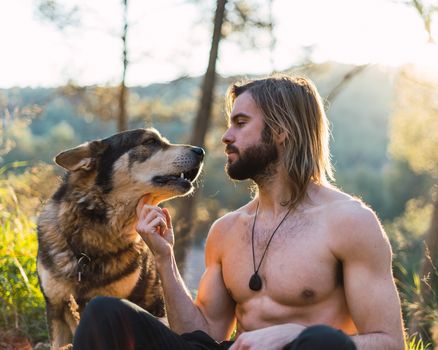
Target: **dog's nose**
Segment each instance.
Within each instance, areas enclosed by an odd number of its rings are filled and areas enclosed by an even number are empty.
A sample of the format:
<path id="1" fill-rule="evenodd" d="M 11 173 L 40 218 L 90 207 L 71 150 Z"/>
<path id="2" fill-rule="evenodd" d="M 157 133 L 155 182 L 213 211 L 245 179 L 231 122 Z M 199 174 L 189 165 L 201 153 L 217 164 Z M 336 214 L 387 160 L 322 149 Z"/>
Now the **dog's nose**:
<path id="1" fill-rule="evenodd" d="M 204 157 L 205 153 L 204 149 L 199 147 L 195 147 L 191 148 L 191 151 L 195 153 L 196 155 L 200 157 Z"/>

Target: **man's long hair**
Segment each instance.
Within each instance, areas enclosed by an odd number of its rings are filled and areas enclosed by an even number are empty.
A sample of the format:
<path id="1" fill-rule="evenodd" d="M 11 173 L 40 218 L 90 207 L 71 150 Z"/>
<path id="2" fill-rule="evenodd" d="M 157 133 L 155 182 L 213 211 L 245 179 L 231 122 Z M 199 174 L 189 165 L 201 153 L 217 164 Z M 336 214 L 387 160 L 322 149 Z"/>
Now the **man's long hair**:
<path id="1" fill-rule="evenodd" d="M 235 101 L 238 96 L 248 91 L 263 114 L 265 126 L 271 135 L 285 133 L 284 149 L 282 162 L 289 175 L 290 183 L 292 187 L 292 196 L 288 205 L 297 206 L 305 196 L 308 185 L 311 181 L 317 184 L 328 184 L 329 180 L 334 180 L 329 149 L 329 123 L 326 116 L 321 98 L 315 86 L 309 79 L 302 77 L 295 77 L 283 75 L 275 75 L 262 79 L 239 82 L 230 86 L 226 95 L 226 110 L 229 118 Z"/>

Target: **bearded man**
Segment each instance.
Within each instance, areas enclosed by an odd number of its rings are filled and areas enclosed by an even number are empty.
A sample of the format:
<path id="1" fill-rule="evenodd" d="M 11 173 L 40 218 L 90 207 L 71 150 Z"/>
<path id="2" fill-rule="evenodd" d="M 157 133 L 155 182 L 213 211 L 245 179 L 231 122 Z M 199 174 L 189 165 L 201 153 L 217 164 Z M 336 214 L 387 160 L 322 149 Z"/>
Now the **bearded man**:
<path id="1" fill-rule="evenodd" d="M 305 349 L 368 350 L 373 349 L 402 350 L 405 346 L 399 297 L 393 280 L 391 264 L 392 256 L 390 244 L 374 212 L 358 200 L 342 192 L 328 182 L 332 177 L 328 143 L 329 130 L 321 99 L 315 87 L 308 79 L 279 75 L 232 85 L 227 92 L 228 129 L 222 137 L 227 158 L 226 171 L 233 180 L 252 179 L 257 188 L 256 195 L 249 203 L 217 220 L 210 229 L 205 248 L 206 269 L 201 279 L 196 299 L 192 299 L 178 271 L 173 252 L 173 229 L 168 211 L 149 204 L 147 198 L 139 205 L 137 230 L 153 252 L 163 285 L 170 329 L 136 306 L 126 301 L 109 298 L 97 298 L 88 304 L 75 337 L 75 349 L 220 349 L 243 350 Z"/>

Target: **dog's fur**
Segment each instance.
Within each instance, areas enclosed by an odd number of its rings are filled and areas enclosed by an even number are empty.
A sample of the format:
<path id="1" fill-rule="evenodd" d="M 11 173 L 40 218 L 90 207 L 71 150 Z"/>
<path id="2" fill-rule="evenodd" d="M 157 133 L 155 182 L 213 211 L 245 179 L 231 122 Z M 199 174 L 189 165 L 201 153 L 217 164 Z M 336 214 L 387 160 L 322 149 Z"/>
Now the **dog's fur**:
<path id="1" fill-rule="evenodd" d="M 204 153 L 202 149 L 192 146 L 171 144 L 154 129 L 138 129 L 117 134 L 105 139 L 93 141 L 61 153 L 55 158 L 55 162 L 67 170 L 62 184 L 42 211 L 38 221 L 38 250 L 37 267 L 40 285 L 46 301 L 46 309 L 52 349 L 56 349 L 72 342 L 72 338 L 79 321 L 81 311 L 89 300 L 96 296 L 113 296 L 128 299 L 141 306 L 156 316 L 161 317 L 165 314 L 162 290 L 152 254 L 135 230 L 137 203 L 146 194 L 153 196 L 155 204 L 174 197 L 186 195 L 193 190 L 193 182 L 200 172 Z M 187 179 L 180 177 L 181 172 Z"/>

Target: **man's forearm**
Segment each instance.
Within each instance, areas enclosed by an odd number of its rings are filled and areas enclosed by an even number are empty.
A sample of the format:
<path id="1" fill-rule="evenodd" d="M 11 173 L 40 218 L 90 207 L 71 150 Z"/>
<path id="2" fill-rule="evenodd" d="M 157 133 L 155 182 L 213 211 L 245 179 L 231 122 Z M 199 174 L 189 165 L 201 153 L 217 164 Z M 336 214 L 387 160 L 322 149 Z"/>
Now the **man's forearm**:
<path id="1" fill-rule="evenodd" d="M 208 331 L 208 326 L 206 321 L 198 307 L 195 304 L 179 272 L 173 253 L 167 259 L 157 259 L 156 264 L 163 285 L 168 321 L 172 330 L 178 333 L 190 332 L 196 330 Z"/>
<path id="2" fill-rule="evenodd" d="M 369 333 L 371 334 L 366 334 L 354 336 L 351 337 L 355 344 L 358 350 L 367 350 L 371 349 L 386 350 L 402 350 L 406 349 L 406 345 L 403 338 L 399 339 L 389 335 L 385 333 Z"/>

